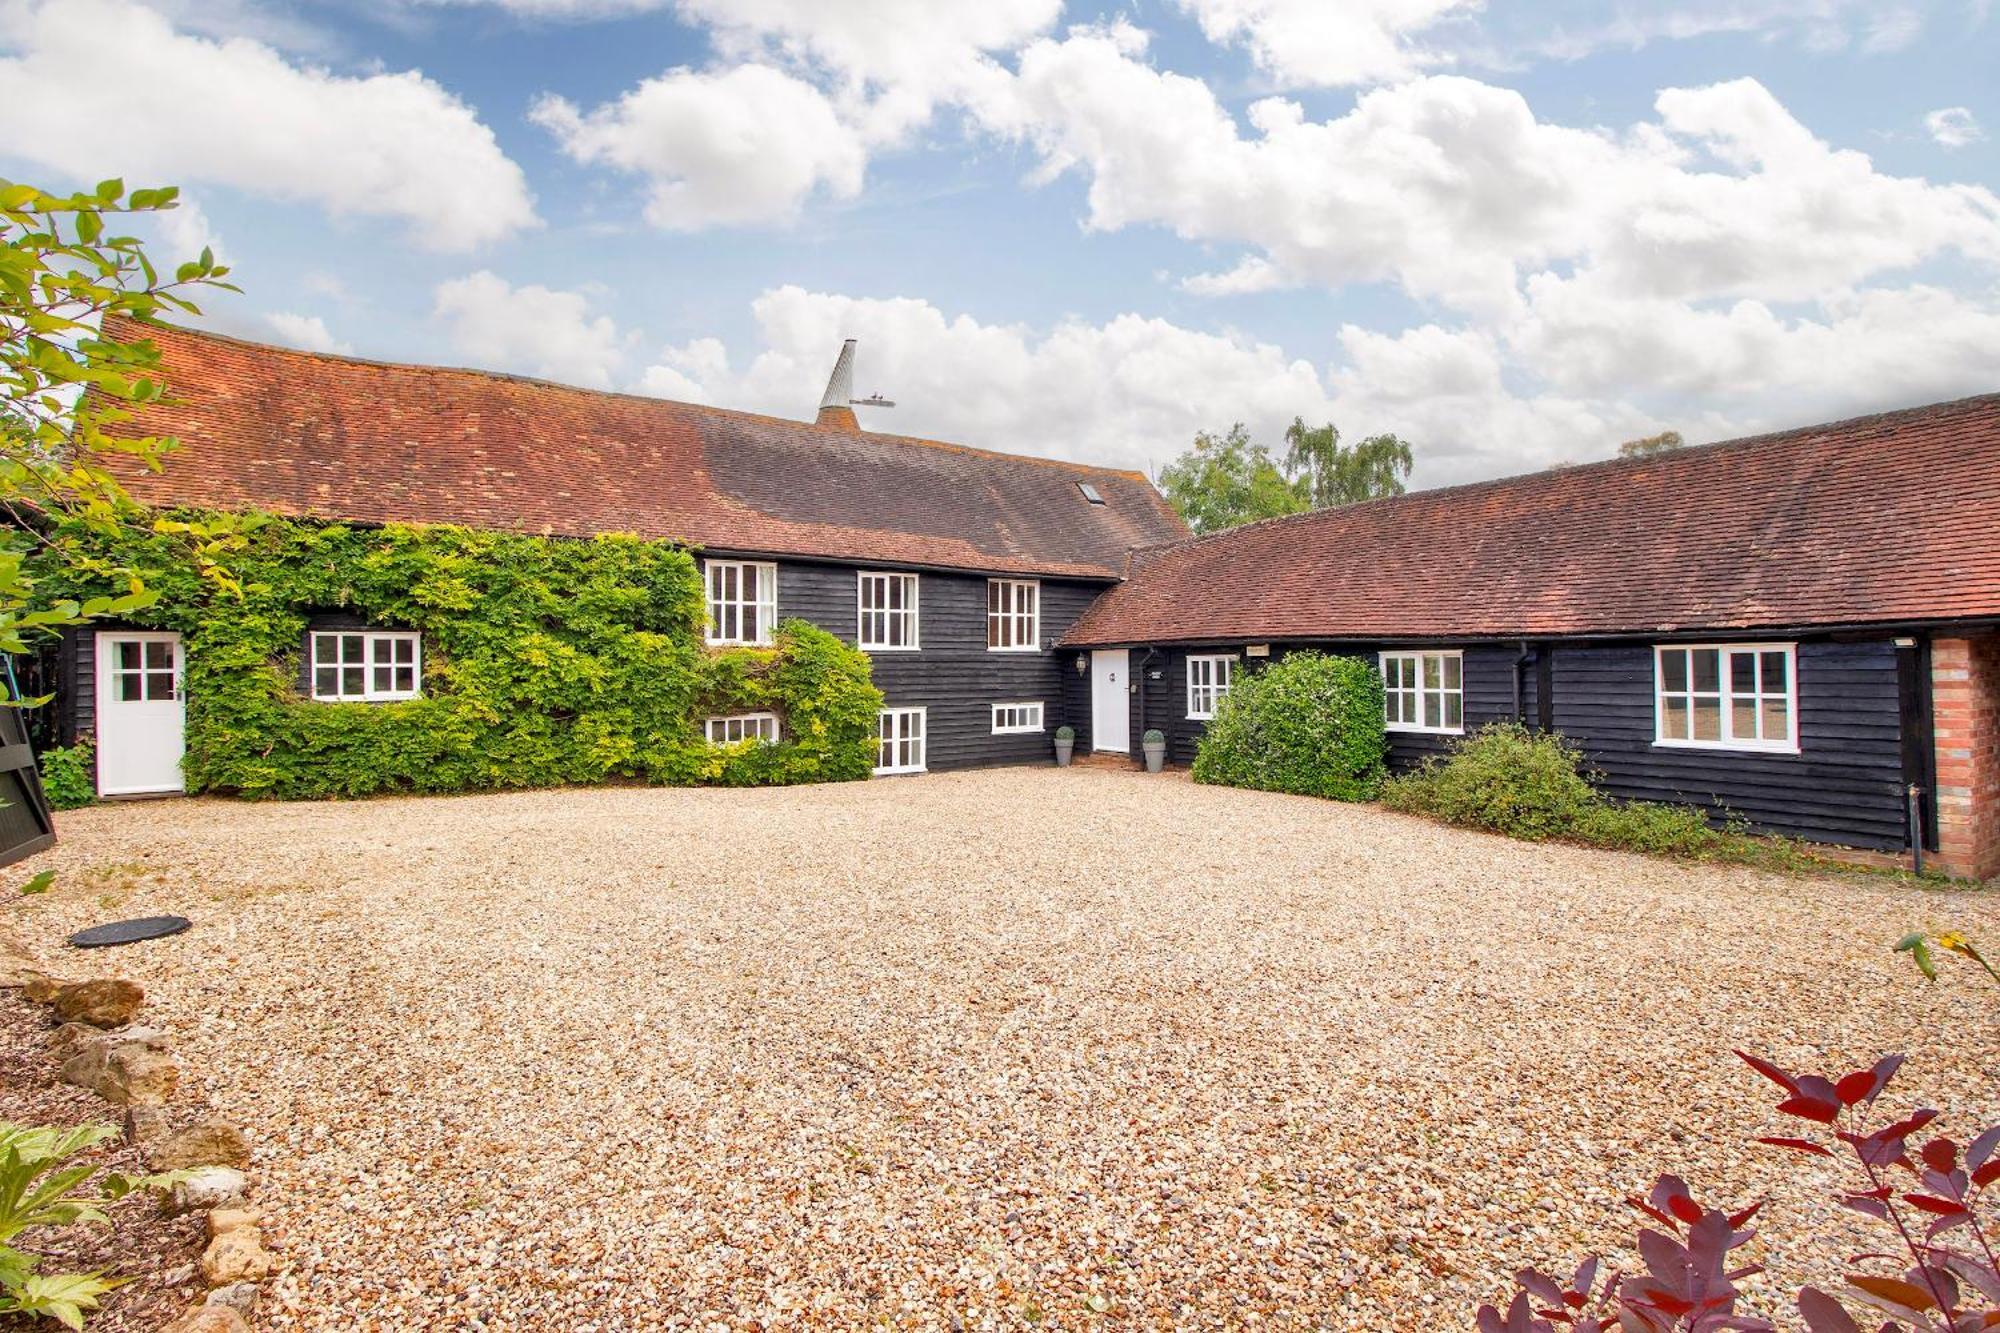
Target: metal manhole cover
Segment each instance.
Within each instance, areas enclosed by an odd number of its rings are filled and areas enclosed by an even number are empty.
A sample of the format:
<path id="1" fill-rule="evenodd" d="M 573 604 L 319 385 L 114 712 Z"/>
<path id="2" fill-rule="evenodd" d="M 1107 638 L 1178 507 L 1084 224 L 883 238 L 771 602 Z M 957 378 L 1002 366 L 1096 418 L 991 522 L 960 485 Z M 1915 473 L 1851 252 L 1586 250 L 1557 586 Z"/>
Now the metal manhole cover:
<path id="1" fill-rule="evenodd" d="M 88 928 L 69 937 L 69 944 L 81 948 L 94 948 L 125 944 L 169 936 L 188 929 L 191 923 L 186 917 L 167 915 L 128 920 Z"/>

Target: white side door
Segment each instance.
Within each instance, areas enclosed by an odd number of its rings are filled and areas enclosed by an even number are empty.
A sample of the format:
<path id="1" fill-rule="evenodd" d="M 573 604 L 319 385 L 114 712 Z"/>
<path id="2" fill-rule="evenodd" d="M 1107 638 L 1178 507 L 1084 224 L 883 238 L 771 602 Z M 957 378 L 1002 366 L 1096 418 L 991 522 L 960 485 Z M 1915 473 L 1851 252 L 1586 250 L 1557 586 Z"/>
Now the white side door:
<path id="1" fill-rule="evenodd" d="M 1129 650 L 1095 650 L 1091 656 L 1092 692 L 1092 749 L 1097 752 L 1130 753 L 1129 670 Z"/>
<path id="2" fill-rule="evenodd" d="M 102 796 L 181 792 L 184 788 L 181 763 L 184 749 L 184 706 L 181 687 L 182 654 L 180 636 L 173 632 L 97 631 L 96 636 L 96 753 L 98 792 Z"/>

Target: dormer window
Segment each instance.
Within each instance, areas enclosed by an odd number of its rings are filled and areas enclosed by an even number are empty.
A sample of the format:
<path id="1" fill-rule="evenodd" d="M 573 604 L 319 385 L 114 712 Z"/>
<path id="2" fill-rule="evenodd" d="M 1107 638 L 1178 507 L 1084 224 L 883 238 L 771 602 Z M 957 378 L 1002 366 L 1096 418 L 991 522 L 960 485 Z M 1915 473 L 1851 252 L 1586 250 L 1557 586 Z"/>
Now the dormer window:
<path id="1" fill-rule="evenodd" d="M 1088 503 L 1097 506 L 1103 506 L 1107 503 L 1103 496 L 1093 484 L 1086 482 L 1077 482 L 1077 487 Z"/>

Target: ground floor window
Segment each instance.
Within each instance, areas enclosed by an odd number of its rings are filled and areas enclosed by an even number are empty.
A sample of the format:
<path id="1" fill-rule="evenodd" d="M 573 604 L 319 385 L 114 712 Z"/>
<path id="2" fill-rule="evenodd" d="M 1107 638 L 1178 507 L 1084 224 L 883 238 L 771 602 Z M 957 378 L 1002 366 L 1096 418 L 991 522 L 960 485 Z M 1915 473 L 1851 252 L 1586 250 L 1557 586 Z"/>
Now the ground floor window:
<path id="1" fill-rule="evenodd" d="M 1218 704 L 1230 691 L 1235 661 L 1234 655 L 1200 655 L 1187 658 L 1187 715 L 1189 719 L 1204 720 L 1213 718 Z"/>
<path id="2" fill-rule="evenodd" d="M 1664 645 L 1656 647 L 1656 743 L 1663 745 L 1754 750 L 1797 751 L 1795 646 L 1791 644 L 1741 644 L 1737 645 Z"/>
<path id="3" fill-rule="evenodd" d="M 992 704 L 992 733 L 999 734 L 1039 732 L 1043 730 L 1044 711 L 1042 701 Z"/>
<path id="4" fill-rule="evenodd" d="M 874 771 L 878 775 L 921 772 L 925 770 L 926 708 L 882 709 L 878 722 L 878 761 Z"/>
<path id="5" fill-rule="evenodd" d="M 1443 733 L 1463 732 L 1463 653 L 1455 651 L 1391 651 L 1380 654 L 1385 688 L 1386 729 L 1393 731 Z"/>
<path id="6" fill-rule="evenodd" d="M 385 701 L 416 698 L 420 691 L 420 636 L 414 631 L 315 631 L 310 635 L 312 698 L 325 701 Z"/>
<path id="7" fill-rule="evenodd" d="M 753 713 L 740 715 L 709 717 L 706 721 L 707 740 L 712 744 L 725 745 L 753 739 L 775 744 L 779 738 L 779 724 L 776 715 L 771 713 Z"/>

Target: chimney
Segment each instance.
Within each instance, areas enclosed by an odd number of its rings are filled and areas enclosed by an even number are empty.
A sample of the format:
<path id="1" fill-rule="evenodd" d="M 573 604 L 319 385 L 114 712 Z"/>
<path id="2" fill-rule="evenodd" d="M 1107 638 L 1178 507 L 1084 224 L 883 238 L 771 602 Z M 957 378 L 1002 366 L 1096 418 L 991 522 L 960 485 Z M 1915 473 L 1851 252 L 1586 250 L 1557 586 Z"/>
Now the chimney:
<path id="1" fill-rule="evenodd" d="M 853 366 L 856 344 L 855 339 L 846 339 L 843 344 L 817 413 L 816 424 L 822 427 L 851 431 L 859 431 L 858 420 L 851 404 L 853 389 Z"/>

